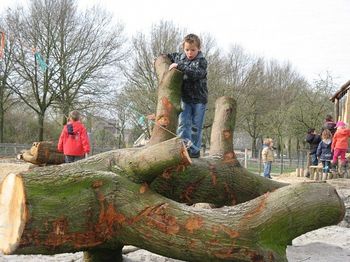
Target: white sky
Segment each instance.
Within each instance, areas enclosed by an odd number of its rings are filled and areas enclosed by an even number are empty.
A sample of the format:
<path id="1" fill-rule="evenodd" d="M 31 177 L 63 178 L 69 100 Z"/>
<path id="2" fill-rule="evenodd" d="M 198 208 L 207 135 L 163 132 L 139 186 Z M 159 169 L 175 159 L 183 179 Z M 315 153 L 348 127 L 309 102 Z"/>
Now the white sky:
<path id="1" fill-rule="evenodd" d="M 336 84 L 341 85 L 350 79 L 350 0 L 216 0 L 179 0 L 175 1 L 157 0 L 148 1 L 142 0 L 79 0 L 80 6 L 83 8 L 98 4 L 114 14 L 115 20 L 123 23 L 129 36 L 141 31 L 148 33 L 152 25 L 158 23 L 161 19 L 171 21 L 176 25 L 186 28 L 188 32 L 199 33 L 210 33 L 217 41 L 217 45 L 225 51 L 233 44 L 239 44 L 249 53 L 282 62 L 289 61 L 299 73 L 307 78 L 311 82 L 328 71 L 333 77 Z M 28 2 L 28 0 L 1 0 L 1 8 L 14 5 L 18 2 Z"/>

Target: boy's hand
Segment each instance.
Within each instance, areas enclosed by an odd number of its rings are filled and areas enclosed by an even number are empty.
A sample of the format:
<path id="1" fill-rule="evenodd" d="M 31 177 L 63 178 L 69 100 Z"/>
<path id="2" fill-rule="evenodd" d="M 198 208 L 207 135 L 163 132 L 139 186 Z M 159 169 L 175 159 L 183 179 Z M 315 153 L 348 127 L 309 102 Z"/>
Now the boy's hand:
<path id="1" fill-rule="evenodd" d="M 177 68 L 178 64 L 177 63 L 173 63 L 169 66 L 169 70 L 171 70 L 173 68 Z"/>

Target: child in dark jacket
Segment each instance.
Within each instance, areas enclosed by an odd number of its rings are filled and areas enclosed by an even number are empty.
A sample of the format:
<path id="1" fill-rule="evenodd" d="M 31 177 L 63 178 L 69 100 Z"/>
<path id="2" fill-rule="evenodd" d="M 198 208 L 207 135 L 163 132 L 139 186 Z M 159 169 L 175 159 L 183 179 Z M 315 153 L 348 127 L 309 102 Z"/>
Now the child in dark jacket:
<path id="1" fill-rule="evenodd" d="M 190 157 L 197 158 L 200 156 L 200 152 L 202 139 L 202 130 L 204 122 L 205 112 L 208 99 L 207 80 L 207 61 L 201 51 L 201 42 L 198 36 L 194 34 L 190 34 L 184 37 L 182 46 L 183 48 L 183 53 L 172 53 L 167 55 L 170 59 L 172 63 L 169 68 L 169 70 L 175 68 L 183 72 L 183 78 L 181 98 L 181 107 L 182 111 L 179 116 L 179 120 L 177 133 L 187 144 L 192 145 L 189 149 Z"/>
<path id="2" fill-rule="evenodd" d="M 316 154 L 322 163 L 323 169 L 323 177 L 325 177 L 326 178 L 328 173 L 330 173 L 330 168 L 332 157 L 332 152 L 331 148 L 332 140 L 332 134 L 330 130 L 328 129 L 324 129 L 321 135 L 322 139 L 323 140 L 319 143 Z"/>
<path id="3" fill-rule="evenodd" d="M 318 160 L 316 154 L 317 148 L 319 144 L 321 141 L 321 136 L 316 133 L 314 128 L 310 128 L 306 136 L 305 140 L 310 146 L 310 150 L 309 154 L 311 158 L 311 164 L 315 166 L 319 165 L 318 164 Z"/>

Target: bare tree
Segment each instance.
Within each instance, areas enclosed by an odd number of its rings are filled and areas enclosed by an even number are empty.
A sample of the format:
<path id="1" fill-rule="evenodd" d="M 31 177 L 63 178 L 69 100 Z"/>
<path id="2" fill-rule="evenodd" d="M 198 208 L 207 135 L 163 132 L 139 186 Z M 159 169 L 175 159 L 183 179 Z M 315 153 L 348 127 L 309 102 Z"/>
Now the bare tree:
<path id="1" fill-rule="evenodd" d="M 56 103 L 63 115 L 67 115 L 72 108 L 85 108 L 98 105 L 106 95 L 110 96 L 119 75 L 117 66 L 124 58 L 125 51 L 123 45 L 126 40 L 123 34 L 123 26 L 120 24 L 112 24 L 112 16 L 104 11 L 95 7 L 83 13 L 77 12 L 77 8 L 74 0 L 64 0 L 58 4 L 57 10 L 59 10 L 57 18 L 58 28 L 56 33 L 51 35 L 54 46 L 52 56 L 55 63 L 53 66 L 57 72 L 55 76 L 56 92 Z"/>
<path id="2" fill-rule="evenodd" d="M 24 103 L 36 113 L 39 127 L 38 139 L 43 141 L 45 111 L 53 102 L 56 95 L 52 92 L 52 88 L 54 71 L 47 67 L 47 58 L 52 51 L 52 46 L 49 41 L 49 35 L 54 29 L 56 25 L 45 15 L 53 11 L 52 6 L 46 6 L 46 10 L 38 6 L 38 2 L 33 1 L 30 12 L 26 13 L 23 9 L 18 9 L 14 11 L 9 10 L 7 20 L 10 30 L 15 41 L 15 47 L 14 58 L 16 74 L 11 77 L 12 81 L 10 87 L 19 97 Z"/>
<path id="3" fill-rule="evenodd" d="M 43 140 L 45 114 L 48 108 L 54 105 L 65 115 L 73 108 L 84 108 L 95 105 L 103 95 L 112 92 L 107 87 L 110 82 L 115 79 L 117 67 L 116 63 L 123 59 L 122 45 L 124 42 L 123 27 L 119 25 L 113 26 L 111 22 L 111 16 L 99 9 L 94 8 L 83 13 L 78 12 L 77 7 L 74 0 L 57 1 L 53 0 L 44 1 L 32 0 L 28 13 L 22 9 L 9 12 L 9 23 L 12 31 L 17 33 L 13 36 L 16 40 L 16 49 L 15 56 L 17 78 L 22 79 L 21 83 L 12 86 L 13 91 L 38 115 L 39 131 L 39 140 Z"/>
<path id="4" fill-rule="evenodd" d="M 13 72 L 14 68 L 13 54 L 14 50 L 14 43 L 13 41 L 6 32 L 8 32 L 6 23 L 3 19 L 0 24 L 0 31 L 2 34 L 2 39 L 4 47 L 4 50 L 0 50 L 3 52 L 0 58 L 0 143 L 4 142 L 4 128 L 5 114 L 16 102 L 16 98 L 15 100 L 14 94 L 10 87 L 10 76 Z"/>

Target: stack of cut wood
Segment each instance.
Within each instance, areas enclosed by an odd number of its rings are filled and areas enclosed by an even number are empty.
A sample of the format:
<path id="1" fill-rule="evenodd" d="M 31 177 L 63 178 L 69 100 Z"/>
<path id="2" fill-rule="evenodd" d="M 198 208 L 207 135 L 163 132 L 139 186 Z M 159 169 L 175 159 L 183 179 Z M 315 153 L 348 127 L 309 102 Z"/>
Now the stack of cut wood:
<path id="1" fill-rule="evenodd" d="M 19 159 L 38 165 L 45 165 L 60 164 L 64 163 L 64 156 L 62 152 L 57 151 L 57 143 L 55 143 L 51 141 L 43 141 L 39 142 L 33 142 L 32 146 L 30 150 L 26 150 L 22 152 L 16 157 Z"/>

